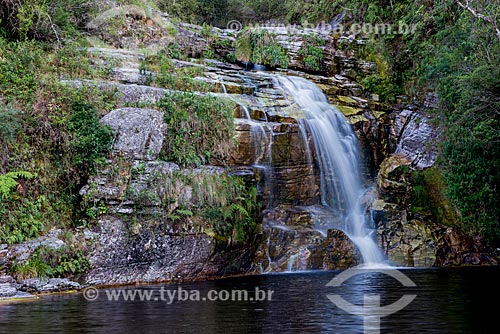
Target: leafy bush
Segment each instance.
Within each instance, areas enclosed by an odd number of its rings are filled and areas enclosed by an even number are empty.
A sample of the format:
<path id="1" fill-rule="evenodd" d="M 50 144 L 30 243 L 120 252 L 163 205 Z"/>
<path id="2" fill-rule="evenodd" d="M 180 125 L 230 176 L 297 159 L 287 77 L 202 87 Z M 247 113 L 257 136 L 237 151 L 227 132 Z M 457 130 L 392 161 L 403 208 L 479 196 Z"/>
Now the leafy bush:
<path id="1" fill-rule="evenodd" d="M 392 81 L 390 77 L 382 77 L 378 75 L 369 75 L 362 80 L 362 83 L 365 89 L 370 92 L 379 95 L 380 100 L 386 102 L 395 102 L 397 96 L 403 94 L 402 88 L 395 85 Z"/>
<path id="2" fill-rule="evenodd" d="M 12 207 L 7 205 L 9 203 L 0 202 L 0 217 L 2 217 L 2 223 L 0 226 L 0 243 L 4 243 L 13 244 L 22 242 L 38 236 L 45 231 L 45 227 L 49 203 L 46 198 L 42 196 L 36 200 L 22 199 L 18 200 L 13 211 L 10 211 Z"/>
<path id="3" fill-rule="evenodd" d="M 18 110 L 6 109 L 0 112 L 0 143 L 4 143 L 4 144 L 12 142 L 14 140 L 16 132 L 21 129 L 22 125 L 21 120 L 21 116 Z"/>
<path id="4" fill-rule="evenodd" d="M 254 187 L 247 187 L 241 178 L 229 177 L 226 175 L 208 174 L 202 174 L 194 177 L 192 184 L 193 188 L 193 196 L 196 205 L 202 216 L 207 222 L 217 237 L 222 240 L 243 241 L 247 240 L 254 229 L 256 225 L 255 220 L 258 215 L 259 204 L 257 198 L 257 189 Z"/>
<path id="5" fill-rule="evenodd" d="M 287 52 L 276 40 L 275 35 L 265 30 L 245 30 L 239 34 L 236 43 L 236 58 L 241 61 L 250 62 L 257 64 L 267 65 L 273 67 L 281 67 L 285 68 L 288 67 L 289 59 Z"/>
<path id="6" fill-rule="evenodd" d="M 28 172 L 24 171 L 19 171 L 15 172 L 11 172 L 1 175 L 0 176 L 0 201 L 4 200 L 10 197 L 12 189 L 16 187 L 18 184 L 16 180 L 17 178 L 21 178 L 29 179 L 34 177 L 34 175 Z"/>
<path id="7" fill-rule="evenodd" d="M 19 279 L 31 278 L 60 277 L 73 277 L 83 273 L 90 268 L 90 262 L 82 250 L 73 246 L 56 249 L 41 246 L 36 249 L 27 262 L 15 265 L 10 270 L 12 275 Z"/>
<path id="8" fill-rule="evenodd" d="M 76 28 L 84 22 L 90 9 L 90 5 L 87 1 L 81 0 L 17 0 L 0 0 L 0 30 L 4 32 L 5 37 L 16 38 L 22 40 L 29 38 L 33 38 L 54 41 L 61 41 L 64 37 L 76 34 Z"/>
<path id="9" fill-rule="evenodd" d="M 323 54 L 323 50 L 321 47 L 325 45 L 325 40 L 321 39 L 316 35 L 309 35 L 305 37 L 305 42 L 299 51 L 298 55 L 303 57 L 303 61 L 306 68 L 310 70 L 317 71 L 321 70 L 322 64 Z"/>
<path id="10" fill-rule="evenodd" d="M 200 91 L 198 92 L 210 91 L 211 87 L 206 82 L 193 78 L 204 73 L 203 67 L 197 67 L 197 66 L 181 68 L 176 69 L 171 59 L 182 57 L 179 53 L 180 51 L 175 49 L 175 46 L 170 47 L 171 43 L 168 49 L 164 50 L 154 55 L 147 57 L 141 64 L 141 70 L 145 72 L 150 71 L 156 72 L 150 83 L 152 85 L 168 89 L 184 91 Z"/>
<path id="11" fill-rule="evenodd" d="M 166 137 L 163 152 L 164 158 L 184 166 L 198 166 L 214 160 L 220 163 L 224 162 L 233 146 L 234 126 L 233 122 L 234 104 L 228 101 L 211 95 L 198 95 L 191 93 L 179 93 L 168 93 L 165 98 L 160 101 L 160 106 L 164 113 L 164 118 L 169 130 Z"/>
<path id="12" fill-rule="evenodd" d="M 75 104 L 72 111 L 69 121 L 68 128 L 73 137 L 71 141 L 71 145 L 74 151 L 73 162 L 80 169 L 80 173 L 84 175 L 94 172 L 97 164 L 105 159 L 105 156 L 111 148 L 112 141 L 114 136 L 112 130 L 108 127 L 100 123 L 97 111 L 89 105 Z"/>
<path id="13" fill-rule="evenodd" d="M 0 37 L 0 48 L 2 51 L 0 58 L 0 96 L 2 96 L 8 101 L 18 98 L 24 101 L 32 101 L 35 91 L 39 84 L 36 75 L 41 65 L 43 52 L 36 42 L 8 42 Z"/>

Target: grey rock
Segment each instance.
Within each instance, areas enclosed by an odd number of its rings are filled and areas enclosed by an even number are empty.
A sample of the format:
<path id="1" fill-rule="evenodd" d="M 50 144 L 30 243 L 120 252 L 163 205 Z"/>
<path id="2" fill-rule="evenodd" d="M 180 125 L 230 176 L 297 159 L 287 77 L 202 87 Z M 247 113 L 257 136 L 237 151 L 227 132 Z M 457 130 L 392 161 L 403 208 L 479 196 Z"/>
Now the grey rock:
<path id="1" fill-rule="evenodd" d="M 145 55 L 141 53 L 136 52 L 129 50 L 122 49 L 104 48 L 100 48 L 92 47 L 86 49 L 90 53 L 98 55 L 104 58 L 109 58 L 113 60 L 117 61 L 123 66 L 130 66 L 138 69 L 140 63 L 145 59 Z"/>
<path id="2" fill-rule="evenodd" d="M 159 111 L 151 109 L 129 108 L 115 109 L 101 119 L 101 123 L 108 125 L 115 131 L 115 140 L 113 146 L 113 151 L 115 155 L 121 155 L 135 159 L 152 160 L 156 159 L 162 147 L 166 129 L 166 125 L 163 121 L 163 115 Z"/>
<path id="3" fill-rule="evenodd" d="M 61 83 L 77 88 L 92 86 L 96 87 L 100 90 L 116 94 L 116 99 L 123 103 L 134 104 L 153 104 L 158 102 L 165 97 L 165 94 L 171 92 L 170 90 L 143 85 L 131 84 L 123 84 L 109 81 L 87 80 L 61 80 Z"/>
<path id="4" fill-rule="evenodd" d="M 112 71 L 112 75 L 115 80 L 125 84 L 135 84 L 144 85 L 153 78 L 153 72 L 147 71 L 143 72 L 136 68 L 114 68 Z"/>
<path id="5" fill-rule="evenodd" d="M 0 284 L 9 283 L 14 283 L 15 281 L 13 277 L 8 275 L 3 275 L 5 276 L 0 276 Z"/>
<path id="6" fill-rule="evenodd" d="M 58 237 L 62 230 L 58 229 L 55 229 L 50 231 L 45 235 L 22 243 L 13 245 L 9 247 L 4 257 L 9 261 L 22 262 L 27 260 L 31 255 L 38 247 L 42 246 L 53 249 L 58 249 L 63 247 L 66 245 L 64 241 L 60 240 Z M 2 261 L 0 258 L 0 265 Z"/>
<path id="7" fill-rule="evenodd" d="M 401 129 L 399 140 L 395 153 L 406 156 L 410 161 L 413 168 L 421 170 L 433 166 L 436 160 L 438 154 L 437 145 L 437 140 L 439 136 L 438 132 L 434 129 L 430 123 L 431 119 L 427 116 L 420 112 L 415 112 L 408 110 L 403 110 L 400 116 L 396 118 L 396 126 L 398 130 Z"/>
<path id="8" fill-rule="evenodd" d="M 0 298 L 12 297 L 16 295 L 17 291 L 17 289 L 9 283 L 1 283 L 0 286 Z"/>
<path id="9" fill-rule="evenodd" d="M 256 264 L 256 269 L 264 271 L 313 270 L 346 269 L 357 264 L 359 255 L 354 245 L 344 233 L 333 226 L 335 221 L 341 221 L 331 212 L 314 206 L 306 207 L 275 208 L 264 211 L 263 228 L 263 241 L 257 251 Z"/>
<path id="10" fill-rule="evenodd" d="M 19 289 L 21 291 L 32 293 L 62 292 L 63 291 L 73 290 L 77 290 L 81 289 L 81 284 L 77 283 L 64 278 L 52 278 L 48 279 L 44 278 L 32 278 L 30 279 L 23 280 L 18 283 Z"/>
<path id="11" fill-rule="evenodd" d="M 187 279 L 197 279 L 211 277 L 216 277 L 226 270 L 230 270 L 231 262 L 220 258 L 215 253 L 215 240 L 202 233 L 181 232 L 183 227 L 163 222 L 158 223 L 143 221 L 132 226 L 116 218 L 110 218 L 99 220 L 95 231 L 98 235 L 94 248 L 90 256 L 92 268 L 84 280 L 89 284 L 119 284 L 139 282 L 148 282 Z M 234 251 L 241 257 L 244 251 L 240 249 Z M 244 271 L 244 264 L 236 269 L 236 272 Z"/>

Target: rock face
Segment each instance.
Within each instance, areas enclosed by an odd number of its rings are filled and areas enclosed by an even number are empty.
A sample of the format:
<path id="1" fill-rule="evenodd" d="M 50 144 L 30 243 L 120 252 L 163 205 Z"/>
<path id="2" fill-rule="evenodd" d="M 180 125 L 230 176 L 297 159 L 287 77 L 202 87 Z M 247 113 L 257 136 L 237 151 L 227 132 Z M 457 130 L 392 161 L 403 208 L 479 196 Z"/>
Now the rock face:
<path id="1" fill-rule="evenodd" d="M 45 235 L 25 242 L 20 244 L 16 244 L 9 247 L 6 245 L 0 245 L 0 268 L 6 266 L 10 263 L 22 263 L 26 262 L 34 251 L 40 247 L 45 247 L 51 249 L 60 249 L 66 245 L 64 241 L 59 238 L 59 236 L 63 231 L 59 229 L 55 229 L 50 231 Z"/>
<path id="2" fill-rule="evenodd" d="M 117 134 L 114 141 L 113 148 L 114 153 L 135 159 L 148 160 L 155 160 L 158 156 L 163 145 L 164 135 L 166 130 L 166 126 L 163 121 L 163 115 L 159 111 L 150 109 L 128 108 L 123 108 L 112 111 L 102 118 L 101 123 L 105 124 L 111 127 Z"/>
<path id="3" fill-rule="evenodd" d="M 431 119 L 425 115 L 425 109 L 415 110 L 405 109 L 401 111 L 394 113 L 394 132 L 395 138 L 398 138 L 395 153 L 407 157 L 410 161 L 411 167 L 420 170 L 434 166 L 437 155 L 437 143 L 439 135 L 438 131 L 430 125 Z"/>
<path id="4" fill-rule="evenodd" d="M 353 245 L 339 229 L 318 228 L 308 206 L 316 204 L 320 194 L 318 172 L 315 162 L 315 151 L 307 153 L 313 146 L 298 126 L 304 113 L 279 88 L 273 78 L 276 73 L 246 72 L 234 65 L 211 61 L 204 64 L 185 60 L 173 62 L 177 68 L 196 67 L 205 69 L 196 79 L 209 83 L 212 93 L 235 101 L 240 106 L 235 112 L 235 139 L 239 143 L 228 159 L 229 174 L 243 177 L 246 181 L 257 185 L 265 211 L 260 242 L 234 249 L 228 259 L 216 258 L 216 240 L 189 224 L 184 227 L 185 238 L 177 236 L 176 227 L 161 227 L 158 222 L 142 222 L 132 228 L 116 216 L 106 218 L 111 230 L 107 231 L 103 220 L 95 234 L 99 245 L 119 244 L 119 251 L 96 252 L 92 257 L 94 268 L 88 277 L 90 282 L 101 284 L 109 274 L 112 282 L 154 281 L 166 279 L 193 279 L 220 275 L 224 271 L 234 273 L 304 269 L 326 269 L 345 268 L 357 264 L 359 256 Z M 408 104 L 390 107 L 379 102 L 352 78 L 355 71 L 373 72 L 374 66 L 338 52 L 325 58 L 330 70 L 312 74 L 290 69 L 281 71 L 279 75 L 298 75 L 315 82 L 346 117 L 355 130 L 365 154 L 364 174 L 371 178 L 378 171 L 377 185 L 379 195 L 372 205 L 372 212 L 379 229 L 379 242 L 389 258 L 397 264 L 423 266 L 474 263 L 493 263 L 494 259 L 473 242 L 467 244 L 477 251 L 467 255 L 454 244 L 440 237 L 447 229 L 428 218 L 412 215 L 407 196 L 412 192 L 409 174 L 412 169 L 423 169 L 433 165 L 436 155 L 435 142 L 438 135 L 430 125 L 430 119 L 424 111 L 433 106 L 429 103 L 419 106 Z M 159 148 L 163 131 L 161 117 L 152 110 L 125 109 L 114 111 L 103 120 L 117 131 L 114 154 L 128 158 L 123 160 L 114 158 L 108 163 L 119 172 L 103 169 L 81 192 L 106 202 L 110 213 L 134 215 L 140 212 L 173 212 L 181 202 L 189 203 L 192 189 L 178 184 L 169 196 L 177 199 L 164 208 L 162 190 L 156 187 L 176 173 L 187 173 L 174 164 L 155 160 L 158 149 L 149 154 L 145 153 L 147 138 L 153 135 Z M 121 91 L 122 101 L 128 103 L 136 101 L 156 103 L 167 90 L 142 85 L 143 79 L 122 75 L 117 77 L 120 83 L 82 82 L 73 84 L 91 84 Z M 124 120 L 133 120 L 151 135 L 134 136 L 134 125 L 121 125 Z M 142 59 L 141 55 L 126 54 L 123 68 L 138 68 L 129 59 Z M 131 229 L 143 231 L 134 235 L 132 243 L 120 234 L 130 234 Z M 186 30 L 194 29 L 192 37 L 197 39 L 201 36 L 194 27 L 184 26 Z M 253 265 L 248 251 L 258 248 Z M 292 68 L 303 69 L 297 57 Z M 194 256 L 187 251 L 195 247 L 200 250 Z M 107 235 L 117 235 L 117 240 L 107 240 Z M 96 54 L 114 53 L 97 49 Z M 225 168 L 219 167 L 217 173 L 223 173 Z M 114 70 L 114 74 L 128 71 Z M 335 216 L 324 220 L 335 221 Z M 451 234 L 456 236 L 456 230 L 451 229 Z M 159 120 L 152 125 L 150 119 Z M 194 43 L 201 49 L 206 46 Z M 120 142 L 121 136 L 128 139 Z"/>
<path id="5" fill-rule="evenodd" d="M 259 271 L 281 271 L 345 269 L 357 264 L 359 255 L 355 247 L 348 237 L 341 231 L 337 229 L 328 229 L 326 237 L 317 223 L 318 219 L 311 213 L 318 210 L 312 207 L 294 207 L 290 208 L 276 208 L 264 211 L 263 228 L 263 242 L 257 252 Z M 330 220 L 336 217 L 329 217 Z"/>
<path id="6" fill-rule="evenodd" d="M 413 193 L 411 172 L 416 172 L 409 169 L 412 163 L 406 156 L 398 155 L 392 155 L 382 163 L 377 179 L 378 191 L 378 196 L 371 205 L 372 215 L 378 227 L 378 241 L 390 261 L 400 266 L 421 267 L 442 266 L 479 265 L 497 265 L 498 261 L 490 249 L 485 246 L 483 242 L 466 235 L 457 229 L 436 222 L 436 217 L 413 210 L 411 203 Z"/>
<path id="7" fill-rule="evenodd" d="M 86 276 L 86 281 L 90 284 L 122 284 L 138 282 L 152 282 L 172 280 L 190 280 L 210 278 L 239 273 L 250 267 L 250 263 L 252 251 L 238 248 L 233 251 L 229 249 L 223 254 L 217 254 L 217 245 L 215 240 L 203 233 L 197 233 L 187 230 L 182 226 L 173 226 L 166 222 L 143 221 L 132 225 L 114 217 L 101 218 L 92 238 L 96 246 L 90 256 L 93 268 Z"/>

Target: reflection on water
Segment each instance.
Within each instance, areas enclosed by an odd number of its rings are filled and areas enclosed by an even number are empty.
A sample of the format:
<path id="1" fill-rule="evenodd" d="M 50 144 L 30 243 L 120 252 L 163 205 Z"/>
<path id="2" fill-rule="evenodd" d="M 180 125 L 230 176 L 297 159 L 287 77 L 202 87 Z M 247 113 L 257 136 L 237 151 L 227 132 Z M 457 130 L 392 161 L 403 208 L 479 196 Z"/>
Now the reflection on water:
<path id="1" fill-rule="evenodd" d="M 339 272 L 316 272 L 254 276 L 180 285 L 185 290 L 199 289 L 202 296 L 212 289 L 221 290 L 246 289 L 251 295 L 256 288 L 275 291 L 271 301 L 210 302 L 177 301 L 170 305 L 161 301 L 142 302 L 138 301 L 108 301 L 103 290 L 99 299 L 93 302 L 86 301 L 81 294 L 50 296 L 43 297 L 37 301 L 11 304 L 0 304 L 0 333 L 187 333 L 363 333 L 363 319 L 340 310 L 328 300 L 327 294 L 338 294 L 351 303 L 363 305 L 364 294 L 380 294 L 382 305 L 392 304 L 404 294 L 417 294 L 417 298 L 403 310 L 381 319 L 381 333 L 495 333 L 497 307 L 488 307 L 488 303 L 496 304 L 499 296 L 500 268 L 463 268 L 451 269 L 401 270 L 416 283 L 417 287 L 403 287 L 396 279 L 377 273 L 368 273 L 352 277 L 339 287 L 325 286 Z M 158 289 L 162 286 L 142 286 L 141 289 Z M 178 285 L 169 285 L 165 289 L 177 289 Z"/>

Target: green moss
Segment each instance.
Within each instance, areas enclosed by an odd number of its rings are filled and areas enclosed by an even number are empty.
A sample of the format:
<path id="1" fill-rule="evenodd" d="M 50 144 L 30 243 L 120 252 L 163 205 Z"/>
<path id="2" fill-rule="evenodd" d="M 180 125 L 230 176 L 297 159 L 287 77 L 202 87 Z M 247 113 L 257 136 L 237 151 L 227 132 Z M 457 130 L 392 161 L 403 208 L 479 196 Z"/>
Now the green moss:
<path id="1" fill-rule="evenodd" d="M 413 212 L 434 217 L 438 223 L 450 226 L 459 226 L 460 221 L 457 213 L 455 209 L 448 199 L 446 195 L 447 188 L 441 171 L 436 166 L 422 171 L 414 171 L 411 173 L 412 195 L 410 201 Z"/>

